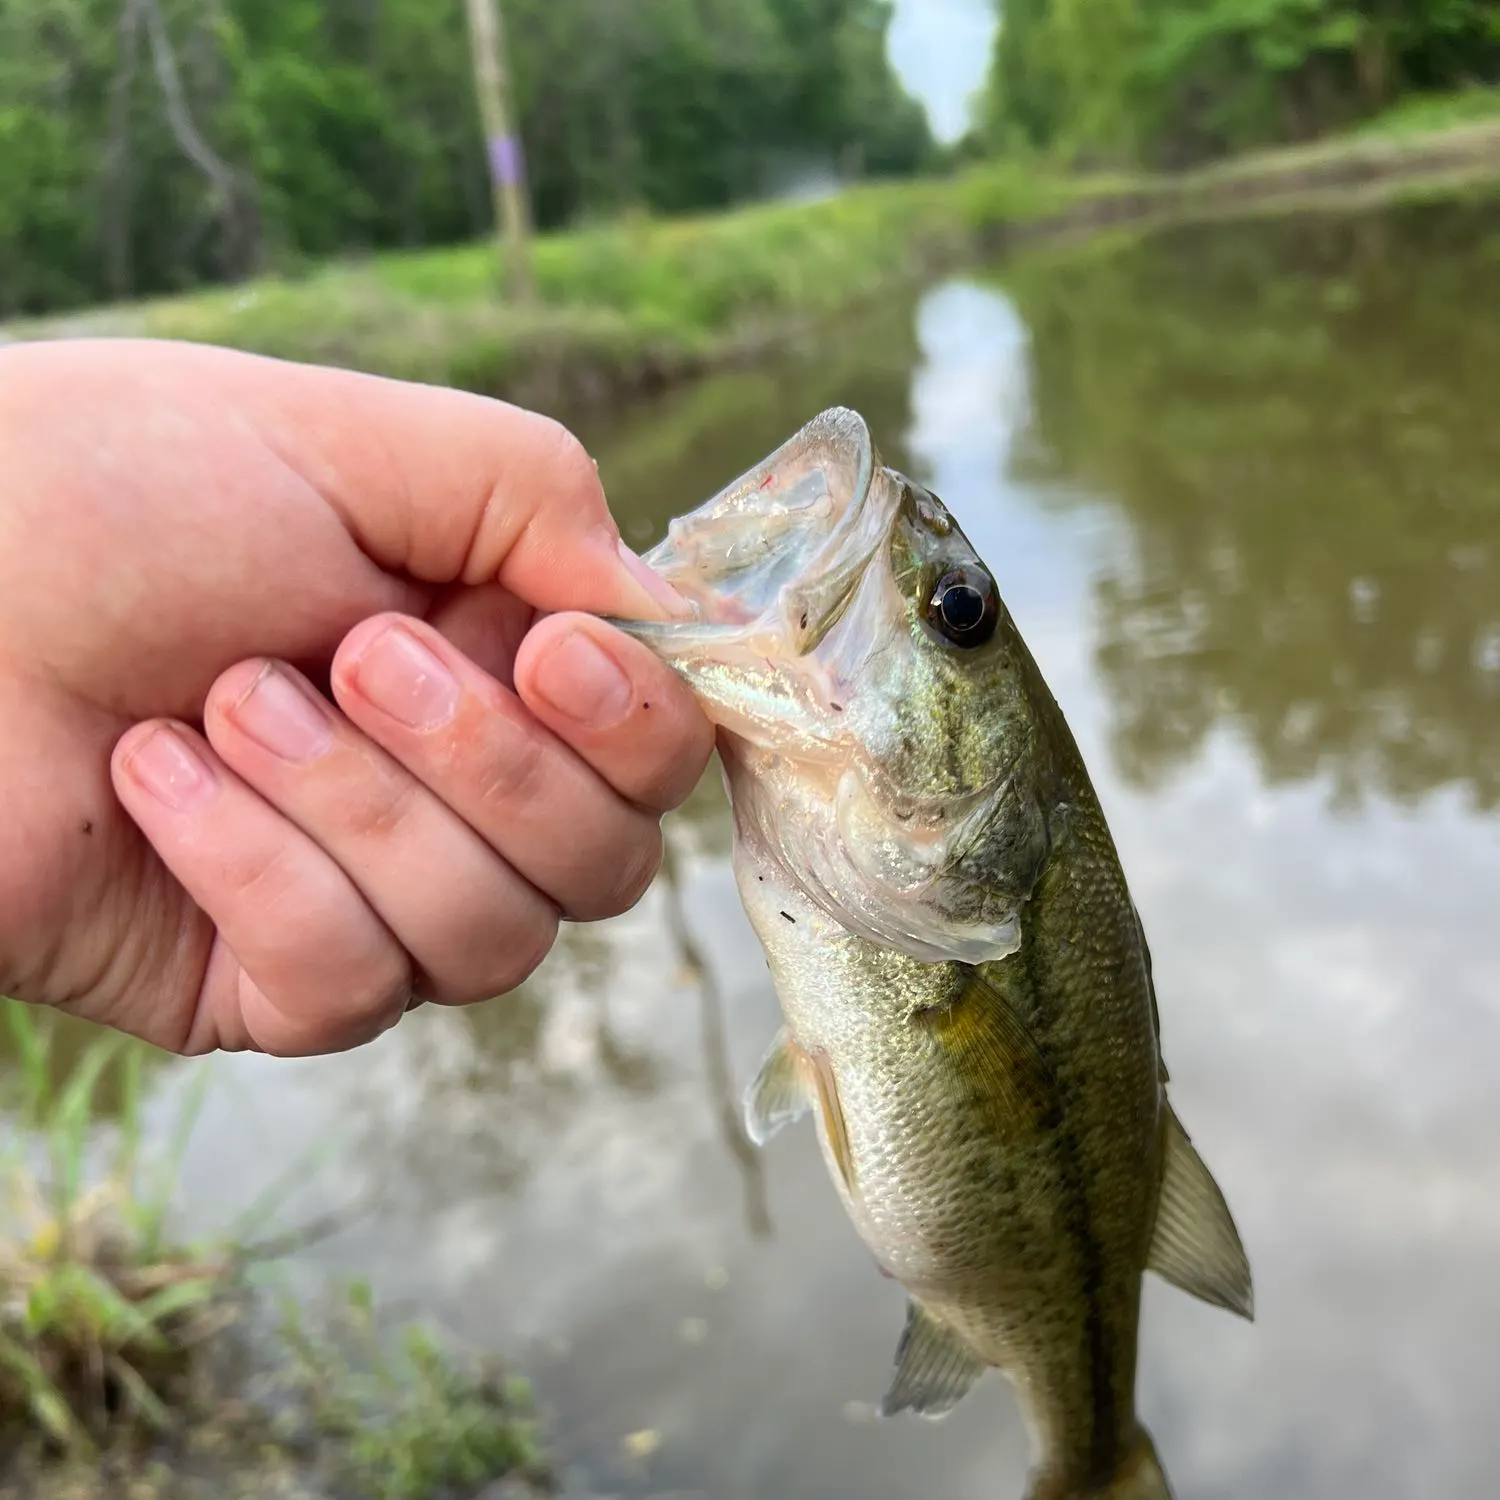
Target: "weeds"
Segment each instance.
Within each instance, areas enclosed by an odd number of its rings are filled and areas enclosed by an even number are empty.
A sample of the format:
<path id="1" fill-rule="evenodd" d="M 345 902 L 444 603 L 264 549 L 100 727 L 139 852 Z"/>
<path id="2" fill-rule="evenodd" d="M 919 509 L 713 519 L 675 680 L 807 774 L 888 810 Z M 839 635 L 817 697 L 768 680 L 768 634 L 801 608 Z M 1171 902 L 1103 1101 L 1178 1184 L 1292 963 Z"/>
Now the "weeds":
<path id="1" fill-rule="evenodd" d="M 295 1307 L 288 1307 L 281 1332 L 294 1356 L 287 1383 L 301 1398 L 300 1409 L 335 1455 L 331 1467 L 336 1486 L 370 1500 L 441 1500 L 447 1496 L 465 1496 L 502 1473 L 540 1485 L 547 1480 L 532 1414 L 529 1385 L 489 1363 L 460 1364 L 425 1329 L 406 1328 L 397 1353 L 387 1353 L 378 1334 L 369 1287 L 356 1282 L 334 1327 L 313 1337 Z"/>
<path id="2" fill-rule="evenodd" d="M 265 1292 L 253 1286 L 248 1267 L 306 1244 L 339 1220 L 252 1245 L 230 1237 L 212 1244 L 181 1243 L 167 1225 L 181 1158 L 201 1108 L 208 1074 L 200 1070 L 170 1138 L 153 1151 L 142 1140 L 144 1049 L 110 1033 L 90 1037 L 77 1055 L 63 1057 L 56 1016 L 0 998 L 0 1106 L 11 1128 L 0 1156 L 0 1456 L 0 1494 L 176 1497 L 302 1495 L 374 1500 L 462 1500 L 501 1475 L 536 1485 L 545 1478 L 528 1388 L 483 1362 L 461 1361 L 421 1328 L 407 1327 L 390 1350 L 367 1287 L 356 1284 L 340 1311 L 316 1335 L 296 1305 L 288 1301 L 269 1352 L 251 1347 L 250 1328 L 266 1310 Z"/>
<path id="3" fill-rule="evenodd" d="M 193 1353 L 233 1315 L 237 1277 L 228 1256 L 168 1242 L 163 1231 L 178 1159 L 202 1098 L 197 1090 L 160 1162 L 143 1160 L 140 1119 L 142 1053 L 114 1036 L 100 1037 L 56 1083 L 52 1018 L 6 1001 L 3 1015 L 17 1063 L 2 1103 L 16 1126 L 0 1162 L 0 1428 L 34 1427 L 71 1455 L 91 1452 L 104 1435 L 167 1428 Z M 111 1067 L 121 1094 L 116 1139 L 99 1172 L 90 1172 L 90 1157 L 98 1148 L 95 1090 Z"/>

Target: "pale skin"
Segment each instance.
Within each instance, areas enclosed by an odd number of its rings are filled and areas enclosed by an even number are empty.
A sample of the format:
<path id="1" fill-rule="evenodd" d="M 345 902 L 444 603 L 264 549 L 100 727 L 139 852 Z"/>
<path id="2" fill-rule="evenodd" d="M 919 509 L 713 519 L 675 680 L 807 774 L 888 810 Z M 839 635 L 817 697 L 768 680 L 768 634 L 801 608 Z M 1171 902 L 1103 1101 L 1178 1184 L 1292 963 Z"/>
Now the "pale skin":
<path id="1" fill-rule="evenodd" d="M 306 1056 L 369 1042 L 421 1000 L 462 1006 L 517 987 L 551 949 L 560 920 L 600 920 L 630 907 L 647 887 L 661 855 L 659 819 L 693 790 L 712 748 L 712 730 L 676 676 L 595 614 L 660 619 L 682 606 L 621 546 L 591 458 L 552 420 L 476 396 L 195 346 L 120 340 L 18 345 L 0 351 L 0 993 L 71 1012 L 187 1055 L 223 1049 Z"/>

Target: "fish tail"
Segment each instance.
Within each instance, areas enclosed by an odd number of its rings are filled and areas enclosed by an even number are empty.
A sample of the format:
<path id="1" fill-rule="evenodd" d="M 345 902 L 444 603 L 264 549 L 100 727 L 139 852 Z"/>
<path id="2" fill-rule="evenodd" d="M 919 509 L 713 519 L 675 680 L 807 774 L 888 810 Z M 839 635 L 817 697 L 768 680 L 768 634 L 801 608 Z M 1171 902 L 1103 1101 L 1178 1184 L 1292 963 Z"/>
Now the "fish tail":
<path id="1" fill-rule="evenodd" d="M 1094 1485 L 1082 1487 L 1043 1473 L 1037 1475 L 1024 1500 L 1175 1500 L 1149 1433 L 1143 1427 L 1138 1429 L 1135 1443 L 1126 1451 L 1113 1476 L 1101 1487 Z"/>

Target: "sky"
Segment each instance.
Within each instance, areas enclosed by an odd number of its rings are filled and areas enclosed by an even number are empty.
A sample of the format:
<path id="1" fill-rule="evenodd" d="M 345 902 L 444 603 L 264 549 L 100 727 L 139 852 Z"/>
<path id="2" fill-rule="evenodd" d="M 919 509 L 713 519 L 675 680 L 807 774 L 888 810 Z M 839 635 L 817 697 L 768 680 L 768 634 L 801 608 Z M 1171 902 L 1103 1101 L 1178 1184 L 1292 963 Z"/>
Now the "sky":
<path id="1" fill-rule="evenodd" d="M 893 64 L 911 92 L 926 105 L 934 132 L 941 140 L 954 140 L 966 129 L 968 100 L 983 81 L 988 65 L 998 8 L 993 0 L 895 0 L 895 12 L 889 36 L 889 49 Z"/>

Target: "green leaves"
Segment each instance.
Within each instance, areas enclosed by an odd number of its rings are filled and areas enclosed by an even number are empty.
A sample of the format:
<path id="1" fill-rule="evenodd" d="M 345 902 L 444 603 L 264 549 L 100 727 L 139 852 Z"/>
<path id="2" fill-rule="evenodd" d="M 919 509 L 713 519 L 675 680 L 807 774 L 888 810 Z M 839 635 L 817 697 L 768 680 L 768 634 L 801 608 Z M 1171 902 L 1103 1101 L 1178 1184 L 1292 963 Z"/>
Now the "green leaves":
<path id="1" fill-rule="evenodd" d="M 1479 80 L 1500 81 L 1500 0 L 1440 0 L 1419 6 L 1410 0 L 1006 0 L 984 111 L 983 131 L 993 148 L 1040 147 L 1070 156 L 1128 164 L 1180 166 L 1233 150 L 1324 133 L 1386 106 L 1407 89 L 1457 88 Z"/>
<path id="2" fill-rule="evenodd" d="M 153 293 L 370 248 L 446 243 L 484 233 L 491 213 L 484 144 L 475 106 L 463 0 L 389 0 L 355 6 L 290 0 L 0 0 L 0 319 L 116 296 Z M 809 158 L 884 174 L 915 170 L 933 150 L 924 115 L 898 84 L 884 50 L 890 5 L 872 0 L 502 0 L 532 197 L 541 226 L 639 208 L 675 212 L 721 205 L 771 187 L 786 162 Z M 121 22 L 159 12 L 193 128 L 233 177 L 231 203 L 191 158 L 171 120 L 146 26 Z"/>

